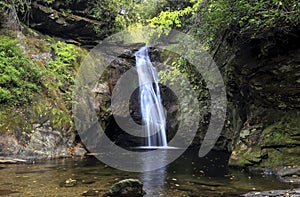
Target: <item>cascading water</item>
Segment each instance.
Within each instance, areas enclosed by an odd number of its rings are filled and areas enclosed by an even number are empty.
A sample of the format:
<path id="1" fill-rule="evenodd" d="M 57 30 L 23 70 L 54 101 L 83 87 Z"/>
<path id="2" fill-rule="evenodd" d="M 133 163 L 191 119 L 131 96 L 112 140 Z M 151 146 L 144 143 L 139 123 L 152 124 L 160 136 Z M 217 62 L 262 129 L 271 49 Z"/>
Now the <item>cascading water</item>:
<path id="1" fill-rule="evenodd" d="M 139 85 L 140 103 L 142 119 L 143 123 L 145 126 L 145 132 L 147 132 L 147 147 L 167 146 L 166 129 L 166 119 L 163 108 L 161 100 L 160 92 L 158 82 L 158 75 L 156 69 L 152 64 L 149 57 L 148 52 L 148 47 L 144 46 L 137 52 L 135 53 L 136 61 L 136 69 L 138 74 L 139 80 Z"/>

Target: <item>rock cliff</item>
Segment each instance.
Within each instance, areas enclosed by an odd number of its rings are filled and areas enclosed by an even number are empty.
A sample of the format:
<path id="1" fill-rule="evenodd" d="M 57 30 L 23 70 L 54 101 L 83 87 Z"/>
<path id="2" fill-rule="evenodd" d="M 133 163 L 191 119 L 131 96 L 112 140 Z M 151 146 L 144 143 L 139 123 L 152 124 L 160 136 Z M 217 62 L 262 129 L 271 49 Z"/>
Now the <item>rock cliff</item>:
<path id="1" fill-rule="evenodd" d="M 103 5 L 105 2 L 74 0 L 76 1 L 61 1 L 59 0 L 51 1 L 36 0 L 31 2 L 30 8 L 22 17 L 25 23 L 32 28 L 45 34 L 60 37 L 74 43 L 80 44 L 86 47 L 93 47 L 106 37 L 114 32 L 114 19 L 115 15 L 113 11 L 105 10 Z M 94 9 L 99 9 L 101 16 L 97 17 Z M 95 6 L 100 3 L 103 6 Z"/>
<path id="2" fill-rule="evenodd" d="M 228 108 L 229 114 L 228 118 L 230 125 L 225 132 L 226 139 L 233 145 L 232 153 L 230 161 L 230 165 L 246 166 L 269 167 L 291 165 L 299 165 L 300 138 L 300 114 L 299 109 L 300 105 L 300 48 L 299 27 L 289 32 L 269 32 L 262 34 L 256 38 L 248 38 L 238 42 L 229 38 L 222 46 L 218 55 L 218 61 L 223 73 L 226 83 L 229 102 Z"/>

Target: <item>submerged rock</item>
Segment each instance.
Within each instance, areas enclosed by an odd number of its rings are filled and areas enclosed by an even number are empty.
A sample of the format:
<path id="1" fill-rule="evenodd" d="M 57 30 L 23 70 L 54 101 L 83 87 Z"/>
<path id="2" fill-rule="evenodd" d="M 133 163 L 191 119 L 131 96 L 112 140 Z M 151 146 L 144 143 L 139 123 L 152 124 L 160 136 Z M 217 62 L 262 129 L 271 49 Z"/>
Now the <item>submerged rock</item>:
<path id="1" fill-rule="evenodd" d="M 77 180 L 70 178 L 67 179 L 59 184 L 61 188 L 62 187 L 73 187 L 77 185 Z"/>
<path id="2" fill-rule="evenodd" d="M 300 173 L 300 166 L 289 166 L 287 167 L 278 168 L 277 170 L 277 173 L 275 173 L 279 176 L 289 176 L 297 174 L 299 175 Z"/>
<path id="3" fill-rule="evenodd" d="M 143 189 L 143 183 L 136 179 L 124 179 L 126 180 L 122 180 L 114 184 L 109 191 L 109 193 L 104 196 L 110 197 L 109 196 L 128 197 L 141 197 L 145 195 L 146 193 Z"/>
<path id="4" fill-rule="evenodd" d="M 97 190 L 87 190 L 89 191 L 85 191 L 82 195 L 83 196 L 99 196 L 99 191 Z"/>
<path id="5" fill-rule="evenodd" d="M 276 169 L 276 173 L 280 180 L 282 182 L 296 184 L 300 184 L 300 166 L 286 166 L 288 167 L 283 167 Z"/>
<path id="6" fill-rule="evenodd" d="M 255 192 L 257 191 L 246 193 L 248 194 L 241 195 L 241 197 L 267 197 L 265 196 L 272 197 L 284 197 L 295 196 L 300 196 L 300 189 L 294 189 L 290 190 L 273 190 L 269 191 Z"/>
<path id="7" fill-rule="evenodd" d="M 7 196 L 11 194 L 18 193 L 20 192 L 6 189 L 0 189 L 0 196 Z"/>

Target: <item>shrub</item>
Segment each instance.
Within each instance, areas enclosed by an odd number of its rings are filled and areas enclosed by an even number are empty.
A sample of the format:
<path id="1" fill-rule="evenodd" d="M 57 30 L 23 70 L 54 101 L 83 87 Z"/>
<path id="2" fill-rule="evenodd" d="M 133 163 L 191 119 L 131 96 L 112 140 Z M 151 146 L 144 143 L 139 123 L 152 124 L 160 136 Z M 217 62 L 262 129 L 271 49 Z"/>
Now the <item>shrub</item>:
<path id="1" fill-rule="evenodd" d="M 52 84 L 50 85 L 54 85 L 54 88 L 62 91 L 62 97 L 63 97 L 65 101 L 71 101 L 72 97 L 71 88 L 74 84 L 74 75 L 77 69 L 78 65 L 78 61 L 77 59 L 79 54 L 77 49 L 76 49 L 74 45 L 68 44 L 59 41 L 51 45 L 52 51 L 53 49 L 54 56 L 53 60 L 51 60 L 46 64 L 47 74 L 48 77 L 52 78 Z M 47 86 L 48 89 L 52 87 L 48 86 Z"/>
<path id="2" fill-rule="evenodd" d="M 6 36 L 0 36 L 0 103 L 21 104 L 30 101 L 34 93 L 38 91 L 42 74 L 38 69 L 36 65 L 23 54 L 20 48 L 16 46 L 19 41 Z"/>

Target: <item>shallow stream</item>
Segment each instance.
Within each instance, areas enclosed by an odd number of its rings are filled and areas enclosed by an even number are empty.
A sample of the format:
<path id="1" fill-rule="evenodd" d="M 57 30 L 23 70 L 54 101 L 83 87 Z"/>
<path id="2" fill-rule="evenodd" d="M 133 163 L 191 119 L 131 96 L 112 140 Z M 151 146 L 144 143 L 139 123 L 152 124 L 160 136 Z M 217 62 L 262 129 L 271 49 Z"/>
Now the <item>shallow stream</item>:
<path id="1" fill-rule="evenodd" d="M 228 155 L 224 154 L 216 153 L 211 154 L 204 159 L 195 160 L 194 151 L 190 153 L 185 153 L 182 157 L 166 167 L 153 171 L 141 173 L 137 173 L 122 171 L 111 168 L 92 157 L 80 159 L 67 159 L 55 160 L 30 164 L 22 164 L 0 165 L 0 196 L 70 196 L 95 195 L 100 196 L 107 192 L 112 185 L 120 180 L 128 178 L 135 178 L 140 179 L 143 183 L 148 196 L 171 196 L 176 197 L 191 196 L 203 196 L 207 197 L 226 196 L 238 196 L 253 190 L 258 191 L 278 189 L 287 189 L 296 188 L 297 185 L 282 183 L 275 176 L 259 174 L 252 174 L 242 170 L 227 168 L 226 166 Z M 77 181 L 75 186 L 65 185 L 65 180 L 70 178 Z"/>

